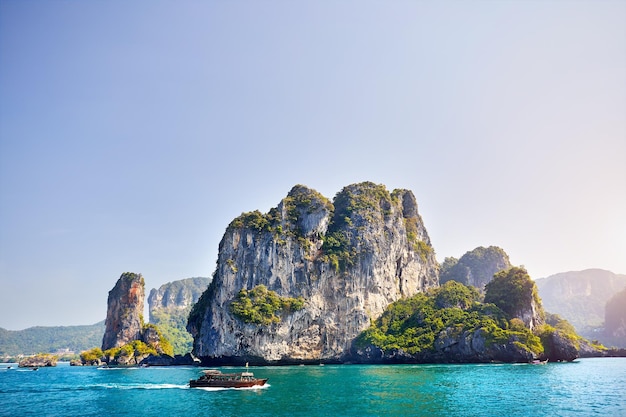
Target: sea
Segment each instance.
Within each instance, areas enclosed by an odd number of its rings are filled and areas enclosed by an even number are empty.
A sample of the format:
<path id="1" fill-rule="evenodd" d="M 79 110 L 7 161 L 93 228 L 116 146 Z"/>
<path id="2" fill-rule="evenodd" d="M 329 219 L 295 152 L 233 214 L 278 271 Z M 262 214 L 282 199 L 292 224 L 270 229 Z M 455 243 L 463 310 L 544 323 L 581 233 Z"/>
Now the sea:
<path id="1" fill-rule="evenodd" d="M 55 367 L 32 370 L 19 368 L 14 364 L 0 364 L 0 416 L 160 416 L 164 417 L 193 416 L 444 416 L 626 416 L 626 358 L 589 358 L 567 363 L 550 363 L 543 365 L 521 364 L 407 365 L 323 365 L 264 367 L 249 367 L 256 377 L 270 379 L 264 387 L 244 389 L 189 388 L 188 381 L 197 378 L 204 368 L 184 367 L 114 368 L 74 367 L 62 362 Z M 221 372 L 240 372 L 245 368 L 223 367 Z"/>

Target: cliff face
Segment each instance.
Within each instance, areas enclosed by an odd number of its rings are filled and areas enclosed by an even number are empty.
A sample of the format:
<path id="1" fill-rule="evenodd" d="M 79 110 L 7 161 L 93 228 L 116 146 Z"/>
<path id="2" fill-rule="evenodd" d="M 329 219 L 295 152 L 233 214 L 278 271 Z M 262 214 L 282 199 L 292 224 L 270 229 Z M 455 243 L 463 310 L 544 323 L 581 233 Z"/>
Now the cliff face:
<path id="1" fill-rule="evenodd" d="M 152 289 L 148 297 L 149 313 L 151 323 L 156 323 L 156 317 L 159 313 L 174 314 L 178 312 L 184 312 L 188 313 L 191 308 L 197 301 L 201 295 L 207 288 L 212 279 L 199 277 L 185 279 L 172 282 L 163 285 L 157 289 Z"/>
<path id="2" fill-rule="evenodd" d="M 409 190 L 396 190 L 390 194 L 383 186 L 369 183 L 346 186 L 335 198 L 334 204 L 315 191 L 303 186 L 295 186 L 278 206 L 266 214 L 255 212 L 243 214 L 229 225 L 220 244 L 217 266 L 212 283 L 191 312 L 187 328 L 194 336 L 194 353 L 206 360 L 248 361 L 263 363 L 343 360 L 348 354 L 352 340 L 393 301 L 438 285 L 438 265 L 425 228 L 419 215 L 415 198 Z M 262 284 L 279 297 L 303 297 L 304 307 L 296 310 L 278 309 L 278 320 L 266 325 L 249 322 L 233 314 L 230 306 L 242 289 L 250 290 Z"/>
<path id="3" fill-rule="evenodd" d="M 145 294 L 144 289 L 145 283 L 141 274 L 129 273 L 128 272 L 121 275 L 114 288 L 109 292 L 108 299 L 107 317 L 105 323 L 105 331 L 102 342 L 102 350 L 106 350 L 112 348 L 121 346 L 135 340 L 141 339 L 142 329 L 142 319 Z"/>
<path id="4" fill-rule="evenodd" d="M 494 275 L 498 272 L 512 267 L 508 256 L 504 250 L 495 246 L 491 246 L 487 248 L 481 246 L 464 254 L 460 259 L 448 258 L 444 261 L 440 275 L 440 284 L 453 280 L 461 283 L 465 285 L 471 285 L 483 291 L 485 285 L 491 281 Z"/>

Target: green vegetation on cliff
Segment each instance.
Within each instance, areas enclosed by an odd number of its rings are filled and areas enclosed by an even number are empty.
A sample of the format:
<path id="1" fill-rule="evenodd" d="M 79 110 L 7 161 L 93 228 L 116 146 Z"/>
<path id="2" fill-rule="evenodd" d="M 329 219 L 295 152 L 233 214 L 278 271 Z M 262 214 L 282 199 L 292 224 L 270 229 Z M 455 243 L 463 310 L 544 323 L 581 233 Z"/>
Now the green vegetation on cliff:
<path id="1" fill-rule="evenodd" d="M 379 185 L 369 182 L 345 187 L 334 197 L 334 212 L 326 234 L 322 248 L 324 255 L 323 260 L 330 263 L 336 271 L 343 271 L 354 265 L 358 252 L 354 241 L 353 228 L 362 228 L 364 223 L 375 221 L 381 210 L 385 213 L 390 210 L 392 203 L 392 198 L 384 185 Z"/>
<path id="2" fill-rule="evenodd" d="M 568 340 L 578 349 L 581 343 L 584 339 L 576 333 L 575 328 L 567 321 L 558 315 L 554 314 L 546 313 L 546 323 L 539 328 L 537 332 L 543 343 L 546 348 L 547 353 L 550 353 L 550 339 L 554 334 L 557 330 L 560 336 Z M 599 348 L 604 348 L 601 346 L 596 346 Z"/>
<path id="3" fill-rule="evenodd" d="M 392 303 L 378 319 L 358 337 L 357 344 L 361 346 L 371 344 L 380 348 L 384 351 L 395 350 L 402 350 L 410 354 L 417 354 L 423 351 L 434 351 L 437 338 L 443 334 L 450 335 L 460 335 L 466 331 L 474 331 L 480 329 L 486 334 L 487 343 L 505 343 L 513 339 L 519 347 L 539 355 L 544 350 L 538 337 L 534 335 L 518 319 L 510 319 L 504 311 L 492 304 L 480 303 L 480 295 L 477 290 L 451 280 L 439 288 L 433 289 L 424 294 L 420 294 Z"/>
<path id="4" fill-rule="evenodd" d="M 301 297 L 296 298 L 288 297 L 280 297 L 273 291 L 268 290 L 264 285 L 259 285 L 248 291 L 244 289 L 240 290 L 236 298 L 230 303 L 230 309 L 233 314 L 244 322 L 265 325 L 281 322 L 279 315 L 283 312 L 287 313 L 300 310 L 304 307 L 305 300 Z"/>
<path id="5" fill-rule="evenodd" d="M 153 324 L 143 324 L 141 335 L 142 340 L 135 340 L 121 346 L 103 350 L 97 347 L 82 351 L 79 357 L 84 365 L 97 365 L 102 362 L 119 365 L 133 365 L 138 364 L 149 355 L 163 355 L 174 356 L 173 347 L 157 326 Z"/>
<path id="6" fill-rule="evenodd" d="M 356 248 L 350 244 L 350 240 L 344 231 L 336 230 L 326 234 L 323 244 L 322 249 L 324 256 L 323 260 L 329 263 L 335 271 L 342 271 L 353 265 L 357 254 Z"/>
<path id="7" fill-rule="evenodd" d="M 292 227 L 297 224 L 303 213 L 310 214 L 320 210 L 325 209 L 332 213 L 334 206 L 328 199 L 318 192 L 301 185 L 295 185 L 290 191 L 287 196 L 282 201 L 283 209 L 286 213 L 286 217 L 289 223 Z M 297 228 L 294 231 L 297 236 L 302 236 L 302 231 Z"/>
<path id="8" fill-rule="evenodd" d="M 90 350 L 81 353 L 81 358 L 85 364 L 92 362 L 96 359 L 98 354 L 101 354 L 102 362 L 127 365 L 132 364 L 139 364 L 141 360 L 150 355 L 163 355 L 174 356 L 173 348 L 169 341 L 163 335 L 158 327 L 153 324 L 145 324 L 142 329 L 142 336 L 143 340 L 135 340 L 121 346 L 108 349 L 104 351 L 98 348 L 94 348 Z"/>
<path id="9" fill-rule="evenodd" d="M 263 214 L 260 211 L 256 210 L 255 211 L 243 213 L 232 221 L 229 226 L 235 228 L 247 228 L 258 232 L 267 231 L 272 231 L 272 228 L 274 225 L 271 217 Z"/>
<path id="10" fill-rule="evenodd" d="M 404 226 L 409 247 L 425 262 L 433 252 L 432 247 L 426 242 L 420 240 L 418 227 L 421 221 L 416 208 L 409 214 L 404 212 L 401 201 L 402 195 L 408 191 L 397 189 L 390 193 L 384 185 L 370 182 L 365 182 L 344 187 L 334 198 L 334 211 L 325 236 L 322 248 L 323 255 L 322 260 L 329 263 L 337 272 L 344 271 L 354 265 L 360 252 L 370 249 L 363 247 L 362 233 L 370 228 L 377 222 L 383 222 L 394 212 L 394 208 L 403 214 Z"/>
<path id="11" fill-rule="evenodd" d="M 174 352 L 173 347 L 168 338 L 164 334 L 161 330 L 159 326 L 150 323 L 143 326 L 142 335 L 143 340 L 142 341 L 148 344 L 148 346 L 156 348 L 158 354 L 163 354 L 173 356 Z"/>
<path id="12" fill-rule="evenodd" d="M 280 212 L 278 208 L 272 208 L 268 213 L 264 214 L 257 210 L 250 212 L 243 213 L 230 223 L 229 228 L 245 228 L 250 229 L 258 233 L 265 231 L 274 233 L 278 237 L 284 237 L 289 236 L 298 238 L 302 238 L 304 234 L 298 222 L 303 212 L 310 214 L 318 210 L 325 209 L 332 212 L 333 208 L 333 204 L 325 197 L 318 192 L 302 185 L 296 185 L 290 191 L 287 196 L 282 201 L 282 207 L 284 214 Z"/>
<path id="13" fill-rule="evenodd" d="M 405 217 L 404 220 L 405 230 L 406 228 L 407 239 L 412 248 L 414 252 L 418 253 L 422 261 L 426 262 L 428 257 L 433 251 L 432 247 L 423 241 L 418 238 L 418 223 L 419 219 L 415 217 Z"/>

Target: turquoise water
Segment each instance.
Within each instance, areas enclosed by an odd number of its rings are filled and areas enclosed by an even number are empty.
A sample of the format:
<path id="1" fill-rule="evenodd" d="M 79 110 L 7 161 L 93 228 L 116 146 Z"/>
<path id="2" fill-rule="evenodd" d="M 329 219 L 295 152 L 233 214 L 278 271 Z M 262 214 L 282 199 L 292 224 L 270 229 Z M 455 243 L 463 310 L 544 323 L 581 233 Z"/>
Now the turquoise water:
<path id="1" fill-rule="evenodd" d="M 6 364 L 0 364 L 0 416 L 293 416 L 622 416 L 626 416 L 626 358 L 605 358 L 601 359 L 584 359 L 571 363 L 558 363 L 543 365 L 481 365 L 303 366 L 250 368 L 257 377 L 269 378 L 269 386 L 255 389 L 189 389 L 187 381 L 200 375 L 199 368 L 98 369 L 93 367 L 71 367 L 66 364 L 34 371 L 23 369 L 6 370 Z M 224 368 L 230 372 L 242 368 Z"/>

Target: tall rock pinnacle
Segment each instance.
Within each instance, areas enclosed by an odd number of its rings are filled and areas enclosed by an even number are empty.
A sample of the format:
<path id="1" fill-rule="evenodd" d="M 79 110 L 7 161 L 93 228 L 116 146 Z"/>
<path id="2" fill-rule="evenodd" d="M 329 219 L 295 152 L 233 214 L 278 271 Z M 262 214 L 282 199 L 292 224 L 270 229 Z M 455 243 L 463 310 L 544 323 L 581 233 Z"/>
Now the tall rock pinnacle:
<path id="1" fill-rule="evenodd" d="M 145 285 L 143 276 L 139 274 L 127 272 L 121 275 L 114 288 L 109 292 L 107 313 L 105 325 L 105 331 L 102 343 L 102 350 L 105 350 L 121 346 L 130 342 L 141 339 L 143 322 L 143 314 L 145 295 Z"/>

